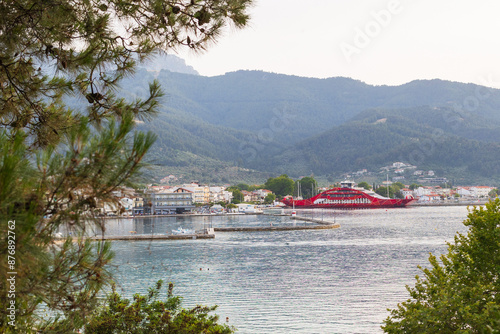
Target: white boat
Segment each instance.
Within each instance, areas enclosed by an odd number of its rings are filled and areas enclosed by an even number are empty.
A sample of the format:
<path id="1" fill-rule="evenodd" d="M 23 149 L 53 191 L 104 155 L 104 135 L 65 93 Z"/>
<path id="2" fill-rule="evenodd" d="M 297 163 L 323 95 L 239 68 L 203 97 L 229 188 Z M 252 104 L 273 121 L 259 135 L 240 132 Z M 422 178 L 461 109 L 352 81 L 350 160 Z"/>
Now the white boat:
<path id="1" fill-rule="evenodd" d="M 195 234 L 195 231 L 191 229 L 184 229 L 181 227 L 177 228 L 179 229 L 173 230 L 172 229 L 172 234 L 176 235 L 187 234 Z"/>

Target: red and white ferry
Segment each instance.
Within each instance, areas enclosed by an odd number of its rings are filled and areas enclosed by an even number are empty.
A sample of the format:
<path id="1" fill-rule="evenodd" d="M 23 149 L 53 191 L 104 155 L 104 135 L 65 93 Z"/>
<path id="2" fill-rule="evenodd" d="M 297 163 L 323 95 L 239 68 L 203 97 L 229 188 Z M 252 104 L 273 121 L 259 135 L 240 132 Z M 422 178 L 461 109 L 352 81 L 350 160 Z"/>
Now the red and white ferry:
<path id="1" fill-rule="evenodd" d="M 393 199 L 382 196 L 372 191 L 370 191 L 360 188 L 354 188 L 354 183 L 350 181 L 345 181 L 341 183 L 341 187 L 330 189 L 308 199 L 295 199 L 291 196 L 285 197 L 282 201 L 284 204 L 290 207 L 305 208 L 339 208 L 346 209 L 369 208 L 387 208 L 404 207 L 415 200 L 411 197 L 403 199 Z"/>

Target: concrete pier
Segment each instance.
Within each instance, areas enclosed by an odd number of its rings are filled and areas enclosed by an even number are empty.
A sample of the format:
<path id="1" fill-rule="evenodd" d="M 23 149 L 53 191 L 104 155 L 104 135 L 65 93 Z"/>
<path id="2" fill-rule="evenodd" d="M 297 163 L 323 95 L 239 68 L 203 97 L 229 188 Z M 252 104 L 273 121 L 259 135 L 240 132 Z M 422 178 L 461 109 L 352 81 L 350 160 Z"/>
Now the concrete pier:
<path id="1" fill-rule="evenodd" d="M 215 232 L 245 232 L 268 231 L 281 231 L 304 230 L 319 230 L 340 228 L 340 224 L 327 224 L 323 225 L 301 226 L 271 226 L 249 227 L 219 227 L 214 228 Z"/>
<path id="2" fill-rule="evenodd" d="M 148 234 L 112 235 L 105 235 L 89 236 L 84 239 L 90 240 L 168 240 L 211 239 L 215 238 L 215 232 L 247 232 L 270 231 L 282 231 L 305 230 L 320 230 L 340 228 L 340 224 L 325 220 L 296 216 L 292 217 L 288 214 L 285 215 L 290 217 L 290 219 L 314 223 L 315 224 L 306 225 L 284 226 L 283 225 L 257 226 L 229 227 L 218 227 L 201 230 L 193 234 Z M 55 242 L 64 242 L 66 238 L 55 238 Z M 79 238 L 73 238 L 73 241 L 77 241 Z"/>
<path id="3" fill-rule="evenodd" d="M 290 219 L 295 220 L 299 220 L 311 222 L 318 224 L 325 225 L 338 225 L 338 224 L 328 221 L 320 219 L 310 218 L 299 216 L 291 216 Z M 339 226 L 340 228 L 340 225 Z"/>
<path id="4" fill-rule="evenodd" d="M 214 229 L 212 228 L 201 230 L 197 233 L 187 234 L 142 234 L 138 235 L 136 234 L 116 236 L 118 235 L 100 235 L 91 237 L 89 236 L 84 239 L 91 240 L 177 240 L 200 239 L 211 239 L 215 238 Z M 56 241 L 65 241 L 65 238 L 55 238 Z M 77 241 L 79 238 L 73 238 L 73 241 Z"/>
<path id="5" fill-rule="evenodd" d="M 168 240 L 203 239 L 210 239 L 215 238 L 215 234 L 189 234 L 169 235 L 136 235 L 114 236 L 102 236 L 90 237 L 87 239 L 94 240 Z"/>

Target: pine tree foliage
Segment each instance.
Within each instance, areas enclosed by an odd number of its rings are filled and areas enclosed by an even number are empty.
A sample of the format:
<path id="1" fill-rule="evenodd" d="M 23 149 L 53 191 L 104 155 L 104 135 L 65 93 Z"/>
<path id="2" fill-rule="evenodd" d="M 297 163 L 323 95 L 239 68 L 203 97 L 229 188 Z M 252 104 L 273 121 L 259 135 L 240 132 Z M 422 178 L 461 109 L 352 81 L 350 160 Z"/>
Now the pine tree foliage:
<path id="1" fill-rule="evenodd" d="M 149 289 L 148 295 L 135 294 L 132 301 L 123 298 L 114 291 L 108 297 L 105 304 L 96 310 L 91 322 L 85 326 L 85 333 L 108 334 L 129 333 L 133 334 L 150 333 L 175 334 L 179 333 L 192 334 L 204 333 L 217 334 L 227 334 L 234 333 L 234 328 L 218 323 L 218 315 L 209 315 L 218 307 L 214 306 L 210 307 L 198 305 L 190 309 L 181 308 L 182 297 L 173 295 L 173 283 L 169 284 L 167 297 L 165 301 L 158 300 L 163 281 L 159 280 L 155 287 Z"/>
<path id="2" fill-rule="evenodd" d="M 466 235 L 457 234 L 453 243 L 448 243 L 448 253 L 443 255 L 439 259 L 431 254 L 429 258 L 430 268 L 422 268 L 423 276 L 416 276 L 415 287 L 407 287 L 411 298 L 399 304 L 397 308 L 391 311 L 391 315 L 386 319 L 383 328 L 386 333 L 499 333 L 500 327 L 500 199 L 487 203 L 486 208 L 476 207 L 472 209 L 464 223 L 470 229 Z"/>
<path id="3" fill-rule="evenodd" d="M 243 28 L 248 19 L 247 11 L 252 0 L 161 1 L 157 0 L 18 0 L 0 1 L 0 333 L 73 333 L 82 328 L 98 303 L 97 295 L 111 280 L 109 264 L 113 256 L 108 242 L 89 242 L 82 237 L 105 229 L 105 223 L 97 216 L 105 204 L 119 204 L 114 192 L 133 182 L 141 167 L 141 161 L 155 140 L 155 134 L 137 132 L 133 128 L 137 120 L 148 119 L 156 113 L 162 93 L 157 82 L 151 82 L 147 98 L 132 100 L 118 96 L 116 92 L 121 79 L 133 73 L 136 64 L 159 50 L 168 51 L 185 47 L 199 52 L 216 40 L 228 24 Z M 8 272 L 15 272 L 15 298 L 9 297 Z M 71 232 L 72 237 L 58 242 L 54 236 L 60 231 Z M 7 306 L 15 302 L 15 319 L 11 323 Z"/>
<path id="4" fill-rule="evenodd" d="M 0 2 L 0 122 L 14 133 L 25 128 L 33 137 L 33 145 L 44 146 L 58 139 L 60 134 L 79 121 L 82 111 L 91 122 L 97 123 L 111 116 L 121 117 L 126 110 L 139 117 L 147 117 L 155 112 L 157 105 L 157 99 L 161 94 L 158 83 L 154 82 L 150 85 L 150 97 L 142 101 L 127 102 L 114 94 L 118 81 L 133 72 L 137 60 L 143 60 L 157 50 L 172 50 L 185 46 L 199 52 L 218 38 L 226 24 L 231 23 L 238 28 L 244 26 L 249 18 L 245 10 L 251 5 L 251 0 L 164 1 L 160 0 L 137 0 L 133 1 L 111 0 L 50 0 L 44 1 L 21 0 Z M 63 103 L 63 97 L 68 94 L 79 96 L 88 105 L 82 110 L 72 110 Z"/>
<path id="5" fill-rule="evenodd" d="M 54 236 L 61 229 L 69 231 L 75 236 L 83 236 L 88 229 L 105 230 L 104 222 L 97 218 L 99 204 L 103 202 L 112 203 L 116 202 L 113 192 L 135 176 L 141 165 L 140 161 L 154 141 L 154 134 L 132 133 L 133 119 L 130 113 L 118 124 L 110 122 L 109 127 L 92 136 L 87 123 L 83 122 L 62 138 L 58 147 L 48 146 L 42 151 L 37 151 L 35 163 L 25 144 L 26 137 L 17 134 L 11 142 L 4 133 L 0 135 L 2 146 L 0 164 L 0 215 L 2 219 L 0 268 L 2 275 L 0 300 L 2 305 L 8 305 L 6 280 L 9 272 L 16 271 L 16 304 L 18 309 L 15 332 L 30 332 L 31 328 L 37 326 L 63 332 L 71 332 L 71 328 L 81 327 L 95 305 L 98 292 L 110 281 L 110 275 L 106 268 L 112 258 L 109 243 L 68 239 L 64 242 L 55 243 Z M 15 221 L 15 271 L 8 267 L 9 241 L 7 225 L 8 221 Z M 37 316 L 41 307 L 46 307 L 60 317 L 42 325 Z M 2 308 L 2 318 L 0 328 L 7 330 L 14 328 L 6 323 L 6 308 Z"/>

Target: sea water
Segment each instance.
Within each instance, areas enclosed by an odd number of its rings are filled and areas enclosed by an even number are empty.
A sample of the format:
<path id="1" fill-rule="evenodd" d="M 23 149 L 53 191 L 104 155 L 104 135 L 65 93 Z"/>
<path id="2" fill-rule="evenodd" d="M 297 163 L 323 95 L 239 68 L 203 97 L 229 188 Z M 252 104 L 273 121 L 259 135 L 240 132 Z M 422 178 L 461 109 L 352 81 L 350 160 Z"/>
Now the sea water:
<path id="1" fill-rule="evenodd" d="M 298 210 L 299 215 L 334 221 L 341 224 L 340 229 L 274 232 L 242 232 L 216 233 L 215 239 L 191 240 L 113 241 L 113 249 L 116 253 L 113 270 L 121 293 L 129 298 L 135 293 L 144 293 L 159 279 L 175 284 L 174 293 L 183 297 L 183 306 L 187 308 L 197 305 L 220 305 L 216 312 L 220 317 L 220 321 L 235 326 L 240 333 L 382 333 L 380 327 L 389 314 L 388 309 L 409 298 L 405 285 L 414 285 L 416 275 L 421 273 L 417 265 L 428 266 L 429 252 L 438 255 L 447 252 L 446 242 L 452 242 L 456 232 L 466 233 L 467 229 L 462 223 L 468 212 L 466 207 L 409 207 L 404 209 L 336 210 Z M 230 217 L 167 217 L 108 220 L 106 234 L 128 234 L 132 231 L 139 234 L 156 234 L 167 233 L 179 227 L 199 229 L 210 226 L 257 226 L 301 224 L 286 217 L 252 216 L 234 216 Z"/>

